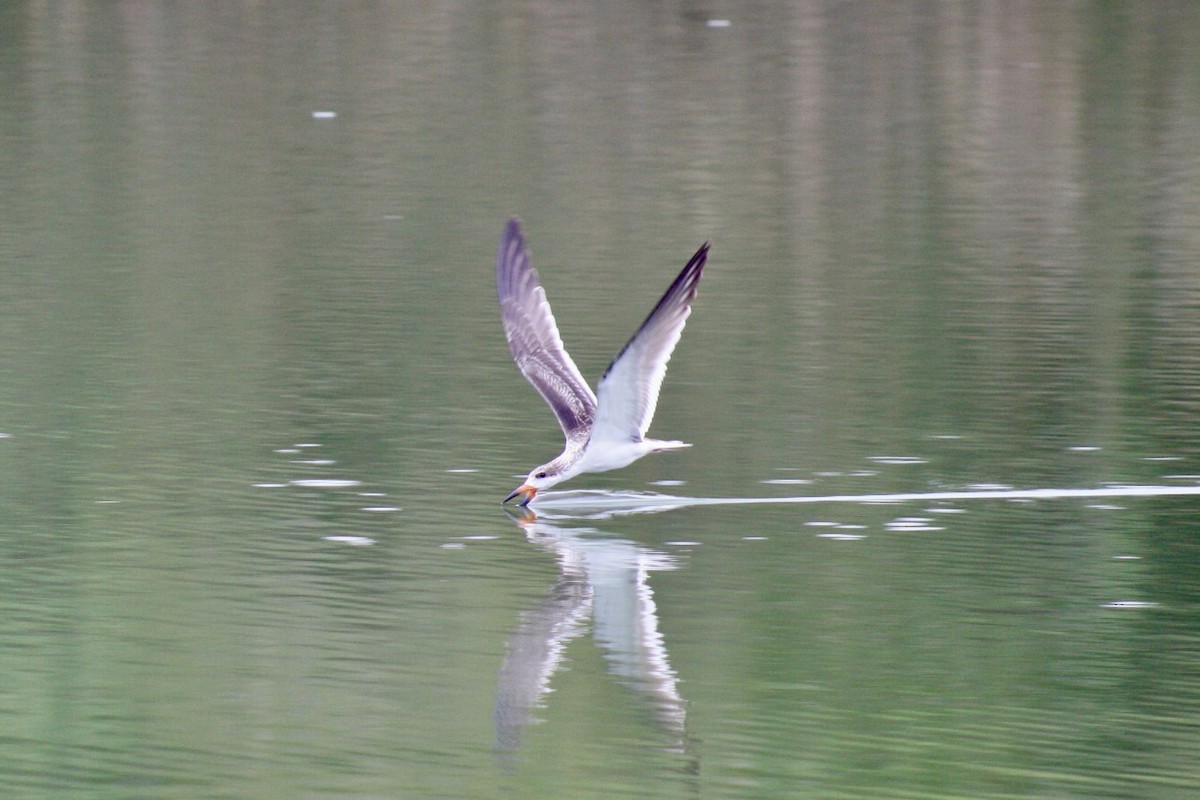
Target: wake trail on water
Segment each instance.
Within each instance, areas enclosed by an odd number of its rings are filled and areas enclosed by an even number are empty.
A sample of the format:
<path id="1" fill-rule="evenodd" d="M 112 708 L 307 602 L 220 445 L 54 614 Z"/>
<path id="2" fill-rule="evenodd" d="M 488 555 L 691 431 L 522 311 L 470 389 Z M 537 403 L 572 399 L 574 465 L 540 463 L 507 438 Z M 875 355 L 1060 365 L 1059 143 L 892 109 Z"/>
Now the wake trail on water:
<path id="1" fill-rule="evenodd" d="M 758 497 L 689 497 L 650 492 L 618 492 L 599 490 L 581 490 L 549 492 L 539 496 L 530 506 L 541 511 L 630 513 L 662 511 L 692 506 L 775 505 L 840 503 L 878 504 L 986 500 L 1051 500 L 1138 497 L 1200 496 L 1200 486 L 1140 485 L 1115 485 L 1106 487 L 1088 488 L 983 489 L 881 494 L 848 494 L 813 496 Z"/>

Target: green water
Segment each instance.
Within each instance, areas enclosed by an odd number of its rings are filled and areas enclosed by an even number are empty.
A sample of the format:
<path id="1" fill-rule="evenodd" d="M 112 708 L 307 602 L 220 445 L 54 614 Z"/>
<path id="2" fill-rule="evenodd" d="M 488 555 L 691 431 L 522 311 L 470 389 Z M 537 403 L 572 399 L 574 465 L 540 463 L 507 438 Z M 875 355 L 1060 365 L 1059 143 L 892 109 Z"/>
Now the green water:
<path id="1" fill-rule="evenodd" d="M 520 215 L 568 348 L 593 381 L 701 241 L 715 243 L 692 318 L 672 361 L 651 434 L 695 445 L 560 488 L 753 498 L 1154 485 L 1193 488 L 1200 480 L 1200 125 L 1200 8 L 1185 4 L 740 4 L 726 8 L 624 3 L 14 4 L 0 7 L 0 788 L 19 798 L 1188 797 L 1200 783 L 1200 506 L 1193 496 L 981 498 L 681 507 L 656 513 L 509 517 L 498 501 L 562 444 L 551 414 L 511 364 L 496 309 L 492 254 L 505 219 Z"/>

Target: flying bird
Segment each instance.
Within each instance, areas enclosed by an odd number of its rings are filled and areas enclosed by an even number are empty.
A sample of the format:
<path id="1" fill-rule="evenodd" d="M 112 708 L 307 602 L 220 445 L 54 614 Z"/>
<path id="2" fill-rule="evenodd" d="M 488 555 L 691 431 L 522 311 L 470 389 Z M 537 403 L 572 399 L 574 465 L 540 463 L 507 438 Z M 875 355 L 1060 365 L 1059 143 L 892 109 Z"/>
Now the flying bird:
<path id="1" fill-rule="evenodd" d="M 565 445 L 562 454 L 530 471 L 524 482 L 501 502 L 520 497 L 520 506 L 527 506 L 539 491 L 586 472 L 602 472 L 625 467 L 649 453 L 692 446 L 681 441 L 644 438 L 656 408 L 667 365 L 689 315 L 711 244 L 703 244 L 685 266 L 639 328 L 607 368 L 594 394 L 566 350 L 536 271 L 532 266 L 519 219 L 510 219 L 499 242 L 496 265 L 499 304 L 507 342 L 518 368 L 552 409 L 564 433 Z"/>

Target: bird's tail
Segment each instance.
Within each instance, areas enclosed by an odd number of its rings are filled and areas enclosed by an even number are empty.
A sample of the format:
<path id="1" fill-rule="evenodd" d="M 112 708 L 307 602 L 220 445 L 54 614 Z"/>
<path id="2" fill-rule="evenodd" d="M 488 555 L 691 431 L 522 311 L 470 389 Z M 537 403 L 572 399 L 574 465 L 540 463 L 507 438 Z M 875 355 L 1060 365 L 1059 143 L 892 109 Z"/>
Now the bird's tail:
<path id="1" fill-rule="evenodd" d="M 675 440 L 657 440 L 649 439 L 644 442 L 651 447 L 650 452 L 657 452 L 667 450 L 673 450 L 691 447 L 693 444 Z"/>

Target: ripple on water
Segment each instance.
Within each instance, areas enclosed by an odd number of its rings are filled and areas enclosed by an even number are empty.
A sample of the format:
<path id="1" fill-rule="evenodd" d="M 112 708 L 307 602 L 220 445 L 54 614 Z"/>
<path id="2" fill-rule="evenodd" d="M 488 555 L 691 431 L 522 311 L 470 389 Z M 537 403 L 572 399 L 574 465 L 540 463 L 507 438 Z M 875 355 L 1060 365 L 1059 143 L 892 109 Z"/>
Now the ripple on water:
<path id="1" fill-rule="evenodd" d="M 374 544 L 375 540 L 369 537 L 354 535 L 329 535 L 322 538 L 327 541 L 355 546 L 365 546 Z"/>
<path id="2" fill-rule="evenodd" d="M 316 488 L 327 489 L 346 488 L 360 485 L 360 481 L 348 479 L 335 479 L 322 478 L 318 479 L 298 479 L 291 481 L 291 485 L 307 488 Z"/>
<path id="3" fill-rule="evenodd" d="M 893 532 L 899 532 L 938 531 L 945 529 L 941 527 L 932 525 L 933 519 L 928 517 L 900 517 L 890 521 L 885 524 L 885 530 Z"/>

